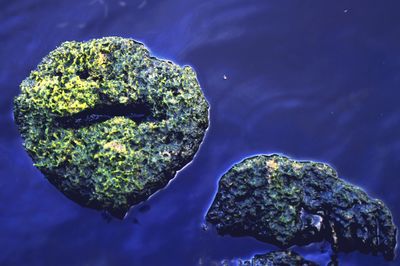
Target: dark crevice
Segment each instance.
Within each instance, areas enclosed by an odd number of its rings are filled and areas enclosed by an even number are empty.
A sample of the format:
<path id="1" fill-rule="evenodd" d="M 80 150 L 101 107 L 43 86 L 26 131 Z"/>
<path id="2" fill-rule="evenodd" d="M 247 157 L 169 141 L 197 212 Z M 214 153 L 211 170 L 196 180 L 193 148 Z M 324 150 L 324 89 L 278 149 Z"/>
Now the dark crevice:
<path id="1" fill-rule="evenodd" d="M 163 119 L 166 117 L 154 117 L 152 113 L 151 109 L 147 104 L 143 103 L 135 103 L 126 105 L 122 104 L 108 105 L 99 105 L 93 108 L 85 110 L 71 116 L 59 117 L 56 120 L 56 122 L 59 127 L 70 128 L 77 128 L 86 127 L 98 123 L 104 122 L 115 117 L 125 117 L 133 120 L 138 124 L 149 121 L 158 121 Z"/>
<path id="2" fill-rule="evenodd" d="M 184 134 L 181 132 L 177 132 L 176 135 L 176 137 L 178 141 L 182 141 L 184 137 Z"/>
<path id="3" fill-rule="evenodd" d="M 83 80 L 88 79 L 90 75 L 89 76 L 89 71 L 85 69 L 86 70 L 80 71 L 76 74 L 81 78 L 79 79 Z"/>

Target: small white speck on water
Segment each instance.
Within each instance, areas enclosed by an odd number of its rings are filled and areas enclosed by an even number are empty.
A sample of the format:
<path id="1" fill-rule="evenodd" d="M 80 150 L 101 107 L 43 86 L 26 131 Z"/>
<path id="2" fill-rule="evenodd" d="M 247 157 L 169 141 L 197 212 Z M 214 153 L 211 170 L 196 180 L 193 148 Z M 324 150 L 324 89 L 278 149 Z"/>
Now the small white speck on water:
<path id="1" fill-rule="evenodd" d="M 345 10 L 342 12 L 347 13 L 349 12 L 349 9 L 343 9 Z"/>
<path id="2" fill-rule="evenodd" d="M 225 75 L 223 75 L 223 79 L 226 80 L 227 80 L 227 76 Z"/>

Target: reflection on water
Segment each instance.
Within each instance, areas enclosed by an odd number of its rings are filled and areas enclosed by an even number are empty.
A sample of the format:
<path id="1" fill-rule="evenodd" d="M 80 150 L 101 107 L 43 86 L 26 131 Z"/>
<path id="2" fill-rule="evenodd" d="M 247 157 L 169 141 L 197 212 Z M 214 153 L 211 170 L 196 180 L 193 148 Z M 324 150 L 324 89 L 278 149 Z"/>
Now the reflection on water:
<path id="1" fill-rule="evenodd" d="M 120 1 L 103 0 L 65 1 L 36 0 L 2 2 L 0 35 L 2 40 L 0 82 L 1 91 L 0 104 L 0 186 L 0 224 L 0 265 L 196 265 L 249 257 L 277 248 L 249 238 L 219 237 L 213 229 L 202 230 L 204 215 L 216 191 L 217 180 L 231 165 L 252 154 L 278 152 L 300 159 L 310 159 L 331 163 L 347 181 L 362 187 L 373 197 L 381 198 L 393 212 L 395 222 L 399 224 L 400 205 L 397 190 L 400 184 L 400 108 L 398 104 L 400 83 L 399 74 L 400 66 L 398 1 L 386 1 L 378 4 L 371 0 L 321 2 L 297 0 L 267 1 L 216 0 L 212 1 L 177 0 L 159 1 L 144 0 Z M 32 164 L 22 147 L 21 141 L 11 118 L 12 99 L 18 92 L 18 85 L 48 52 L 65 40 L 83 40 L 111 35 L 131 37 L 143 42 L 159 57 L 171 59 L 180 64 L 190 64 L 196 69 L 200 83 L 211 106 L 211 126 L 195 161 L 181 172 L 172 183 L 142 206 L 133 209 L 124 222 L 106 219 L 99 212 L 82 208 L 66 198 L 49 184 Z M 354 253 L 338 255 L 341 265 L 387 265 L 383 258 Z M 308 259 L 324 264 L 329 260 L 329 251 L 322 243 L 294 249 Z M 389 265 L 400 263 L 398 259 Z"/>

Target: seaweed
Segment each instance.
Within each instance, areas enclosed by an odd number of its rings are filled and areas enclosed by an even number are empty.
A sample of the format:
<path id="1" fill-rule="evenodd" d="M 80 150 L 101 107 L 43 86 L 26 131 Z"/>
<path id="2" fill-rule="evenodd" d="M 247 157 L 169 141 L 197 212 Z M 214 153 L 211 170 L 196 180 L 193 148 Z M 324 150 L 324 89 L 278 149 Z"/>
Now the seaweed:
<path id="1" fill-rule="evenodd" d="M 307 161 L 296 161 L 280 155 L 258 155 L 244 160 L 231 168 L 220 180 L 217 194 L 206 216 L 207 221 L 215 225 L 218 233 L 236 236 L 252 236 L 261 241 L 274 244 L 280 247 L 285 248 L 295 245 L 304 245 L 315 242 L 328 241 L 331 245 L 334 252 L 344 251 L 348 252 L 356 250 L 366 253 L 383 254 L 386 259 L 390 260 L 394 258 L 397 229 L 393 222 L 392 216 L 388 208 L 379 200 L 370 198 L 363 190 L 340 179 L 335 170 L 326 164 Z"/>
<path id="2" fill-rule="evenodd" d="M 144 200 L 168 183 L 180 169 L 192 160 L 200 145 L 208 126 L 208 104 L 202 92 L 193 69 L 189 66 L 181 67 L 169 61 L 161 60 L 151 56 L 144 45 L 132 39 L 116 37 L 108 37 L 84 42 L 65 42 L 48 54 L 21 84 L 21 93 L 14 100 L 14 117 L 24 141 L 24 146 L 36 166 L 54 186 L 67 196 L 83 206 L 110 212 L 114 217 L 123 218 L 130 207 Z"/>

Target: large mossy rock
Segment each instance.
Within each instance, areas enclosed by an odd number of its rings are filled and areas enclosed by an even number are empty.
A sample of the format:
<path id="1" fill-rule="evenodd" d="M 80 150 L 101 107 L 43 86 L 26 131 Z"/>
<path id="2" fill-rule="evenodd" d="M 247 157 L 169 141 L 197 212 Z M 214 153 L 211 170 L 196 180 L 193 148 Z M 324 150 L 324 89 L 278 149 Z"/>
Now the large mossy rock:
<path id="1" fill-rule="evenodd" d="M 337 173 L 328 164 L 292 160 L 286 157 L 277 155 L 259 155 L 245 160 L 233 166 L 220 180 L 217 194 L 206 216 L 207 221 L 215 225 L 217 230 L 221 234 L 228 234 L 236 236 L 253 236 L 259 240 L 277 245 L 281 247 L 288 247 L 294 245 L 303 245 L 313 242 L 319 242 L 325 240 L 330 242 L 334 251 L 350 251 L 357 250 L 367 253 L 382 253 L 386 259 L 393 259 L 396 242 L 396 230 L 390 211 L 380 200 L 372 199 L 362 190 L 338 178 Z"/>
<path id="2" fill-rule="evenodd" d="M 33 160 L 35 165 L 48 179 L 54 185 L 67 196 L 83 206 L 109 211 L 114 216 L 122 218 L 131 206 L 146 199 L 155 192 L 166 185 L 180 169 L 192 160 L 201 143 L 208 125 L 208 105 L 199 85 L 195 73 L 191 67 L 181 67 L 171 62 L 151 57 L 144 45 L 131 39 L 108 37 L 84 42 L 65 42 L 43 59 L 37 67 L 21 84 L 21 94 L 15 99 L 14 116 L 24 141 L 25 148 Z"/>

